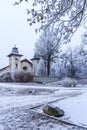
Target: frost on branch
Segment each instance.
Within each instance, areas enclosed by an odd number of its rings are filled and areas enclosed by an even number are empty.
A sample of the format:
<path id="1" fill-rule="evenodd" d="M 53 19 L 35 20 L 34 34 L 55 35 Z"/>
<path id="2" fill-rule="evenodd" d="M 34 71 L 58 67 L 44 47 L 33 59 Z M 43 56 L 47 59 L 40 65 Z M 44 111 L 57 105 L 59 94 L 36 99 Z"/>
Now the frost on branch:
<path id="1" fill-rule="evenodd" d="M 22 1 L 28 2 L 28 0 L 18 0 L 20 1 L 16 1 L 13 5 L 18 5 L 22 2 L 24 2 Z"/>
<path id="2" fill-rule="evenodd" d="M 53 26 L 58 29 L 58 31 L 62 34 L 62 38 L 63 42 L 67 42 L 67 40 L 69 40 L 72 36 L 73 34 L 81 24 L 82 21 L 86 18 L 86 14 L 87 0 L 34 0 L 33 5 L 33 9 L 30 10 L 29 16 L 28 20 L 30 24 L 31 25 L 35 23 L 39 23 L 38 22 L 41 24 L 41 28 L 39 29 L 46 29 L 48 27 Z"/>

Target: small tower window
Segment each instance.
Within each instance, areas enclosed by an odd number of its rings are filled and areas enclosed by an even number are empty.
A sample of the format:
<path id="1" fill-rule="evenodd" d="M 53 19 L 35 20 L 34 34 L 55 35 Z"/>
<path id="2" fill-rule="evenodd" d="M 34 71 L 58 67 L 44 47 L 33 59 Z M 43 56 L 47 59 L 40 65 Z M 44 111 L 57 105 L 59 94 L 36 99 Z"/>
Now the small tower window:
<path id="1" fill-rule="evenodd" d="M 17 60 L 19 59 L 15 58 L 16 61 L 19 61 Z"/>

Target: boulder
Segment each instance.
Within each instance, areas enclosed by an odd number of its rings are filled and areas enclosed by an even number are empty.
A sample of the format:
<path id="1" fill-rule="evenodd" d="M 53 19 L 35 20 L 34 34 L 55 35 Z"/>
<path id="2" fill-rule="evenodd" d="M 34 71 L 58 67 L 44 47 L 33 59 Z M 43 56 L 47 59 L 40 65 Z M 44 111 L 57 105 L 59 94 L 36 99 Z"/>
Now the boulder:
<path id="1" fill-rule="evenodd" d="M 52 116 L 56 117 L 60 117 L 64 115 L 64 111 L 62 110 L 58 107 L 54 107 L 49 105 L 45 105 L 42 109 L 44 113 L 49 115 Z"/>

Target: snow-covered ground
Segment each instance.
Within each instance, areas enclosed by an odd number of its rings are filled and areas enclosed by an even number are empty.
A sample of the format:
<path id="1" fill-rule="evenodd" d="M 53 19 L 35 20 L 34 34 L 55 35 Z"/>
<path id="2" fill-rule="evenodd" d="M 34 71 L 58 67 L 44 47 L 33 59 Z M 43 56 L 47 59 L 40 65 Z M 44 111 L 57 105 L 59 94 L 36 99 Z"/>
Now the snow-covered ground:
<path id="1" fill-rule="evenodd" d="M 47 85 L 29 84 L 14 84 L 8 83 L 10 84 L 4 83 L 0 83 L 0 130 L 50 130 L 48 129 L 55 130 L 77 130 L 81 129 L 73 126 L 66 126 L 53 119 L 51 119 L 47 117 L 42 116 L 37 113 L 32 112 L 29 108 L 41 104 L 46 104 L 49 102 L 63 98 L 62 99 L 62 100 L 52 103 L 54 105 L 59 107 L 65 111 L 65 114 L 63 118 L 62 116 L 62 119 L 66 119 L 73 122 L 74 123 L 84 126 L 86 129 L 87 127 L 87 88 L 83 86 L 83 89 L 82 87 L 70 88 L 59 87 L 54 85 L 54 86 Z M 73 94 L 74 94 L 74 96 L 70 96 Z"/>

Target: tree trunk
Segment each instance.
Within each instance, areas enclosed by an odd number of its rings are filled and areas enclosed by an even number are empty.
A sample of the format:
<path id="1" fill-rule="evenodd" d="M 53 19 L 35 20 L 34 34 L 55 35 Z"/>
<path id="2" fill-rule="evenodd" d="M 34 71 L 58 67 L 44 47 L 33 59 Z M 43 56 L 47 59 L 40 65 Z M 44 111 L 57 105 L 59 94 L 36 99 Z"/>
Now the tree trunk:
<path id="1" fill-rule="evenodd" d="M 51 67 L 50 62 L 51 64 L 50 56 L 48 57 L 47 66 L 47 76 L 50 76 L 50 65 Z"/>

